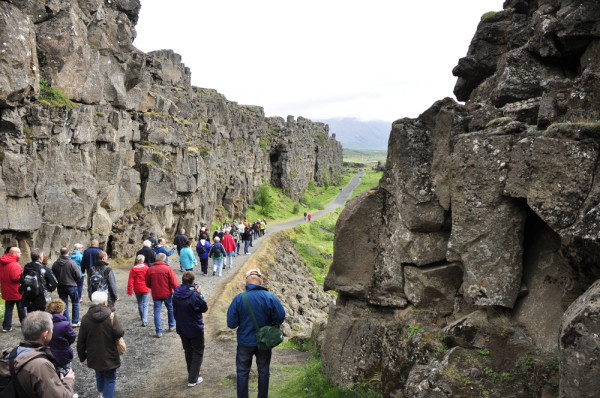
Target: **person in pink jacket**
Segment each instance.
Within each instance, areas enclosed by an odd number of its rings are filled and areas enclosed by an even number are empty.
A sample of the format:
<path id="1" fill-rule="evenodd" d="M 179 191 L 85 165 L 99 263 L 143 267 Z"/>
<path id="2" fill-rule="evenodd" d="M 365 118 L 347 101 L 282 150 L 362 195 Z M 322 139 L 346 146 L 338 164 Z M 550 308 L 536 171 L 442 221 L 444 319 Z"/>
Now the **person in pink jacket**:
<path id="1" fill-rule="evenodd" d="M 8 332 L 12 330 L 12 325 L 13 309 L 16 304 L 18 316 L 21 325 L 26 315 L 25 308 L 22 307 L 21 300 L 22 296 L 18 291 L 22 272 L 22 268 L 19 263 L 21 255 L 21 250 L 17 247 L 10 247 L 6 253 L 0 259 L 0 282 L 2 298 L 5 300 L 5 315 L 2 327 L 2 332 Z"/>
<path id="2" fill-rule="evenodd" d="M 134 292 L 137 300 L 139 314 L 142 322 L 142 327 L 146 327 L 148 321 L 147 317 L 148 313 L 148 307 L 151 290 L 146 286 L 145 277 L 149 268 L 147 264 L 144 263 L 145 259 L 144 255 L 139 254 L 136 258 L 135 264 L 130 271 L 127 288 L 127 294 L 132 296 Z"/>
<path id="3" fill-rule="evenodd" d="M 236 254 L 236 246 L 233 237 L 230 233 L 230 229 L 227 227 L 224 231 L 224 235 L 221 242 L 226 252 L 226 257 L 224 266 L 228 266 L 226 265 L 229 264 L 229 268 L 232 268 L 233 264 L 233 258 Z"/>

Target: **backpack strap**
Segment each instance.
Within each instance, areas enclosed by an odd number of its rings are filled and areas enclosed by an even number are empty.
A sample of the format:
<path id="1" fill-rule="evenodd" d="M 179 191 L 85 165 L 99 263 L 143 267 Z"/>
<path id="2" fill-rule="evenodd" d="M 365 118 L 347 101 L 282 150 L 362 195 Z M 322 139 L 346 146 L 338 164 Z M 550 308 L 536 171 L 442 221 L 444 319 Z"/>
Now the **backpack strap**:
<path id="1" fill-rule="evenodd" d="M 242 292 L 243 299 L 248 310 L 255 327 L 256 331 L 257 333 L 259 329 L 259 327 L 254 314 L 251 307 L 249 300 L 247 296 L 247 294 L 244 290 L 244 292 Z"/>

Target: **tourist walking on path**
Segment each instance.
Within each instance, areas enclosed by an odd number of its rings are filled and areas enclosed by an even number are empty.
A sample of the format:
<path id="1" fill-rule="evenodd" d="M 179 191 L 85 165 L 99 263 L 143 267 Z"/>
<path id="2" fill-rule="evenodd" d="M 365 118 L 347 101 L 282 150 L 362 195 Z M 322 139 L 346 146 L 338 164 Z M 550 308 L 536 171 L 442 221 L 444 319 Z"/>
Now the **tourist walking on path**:
<path id="1" fill-rule="evenodd" d="M 91 243 L 90 247 L 83 252 L 82 256 L 81 267 L 84 273 L 89 273 L 90 276 L 98 260 L 98 253 L 103 250 L 99 246 L 98 240 L 94 239 Z"/>
<path id="2" fill-rule="evenodd" d="M 181 228 L 179 234 L 175 236 L 173 243 L 176 246 L 178 255 L 180 255 L 182 248 L 186 247 L 186 243 L 189 239 L 185 233 L 186 233 L 185 229 Z"/>
<path id="3" fill-rule="evenodd" d="M 146 286 L 145 277 L 149 268 L 147 264 L 144 263 L 145 259 L 143 255 L 136 255 L 136 263 L 130 271 L 128 281 L 127 290 L 127 294 L 132 296 L 135 292 L 138 308 L 138 310 L 143 327 L 147 326 L 148 319 L 147 319 L 150 294 L 150 289 Z"/>
<path id="4" fill-rule="evenodd" d="M 150 267 L 152 266 L 155 261 L 156 255 L 154 251 L 151 247 L 152 243 L 150 240 L 147 240 L 143 241 L 143 247 L 136 254 L 136 258 L 139 254 L 144 256 L 144 262 Z"/>
<path id="5" fill-rule="evenodd" d="M 76 334 L 71 326 L 69 320 L 63 313 L 66 309 L 65 303 L 60 299 L 52 299 L 46 306 L 46 311 L 52 315 L 53 327 L 52 337 L 49 343 L 50 349 L 58 365 L 57 369 L 60 373 L 65 374 L 72 368 L 72 362 L 74 357 L 74 353 L 71 345 L 76 341 Z"/>
<path id="6" fill-rule="evenodd" d="M 108 294 L 104 291 L 95 291 L 91 297 L 92 305 L 82 320 L 77 340 L 77 349 L 79 360 L 85 364 L 86 360 L 88 367 L 95 370 L 97 391 L 101 393 L 101 398 L 113 398 L 115 393 L 117 370 L 120 366 L 120 359 L 115 340 L 124 336 L 124 330 L 119 318 L 108 306 Z"/>
<path id="7" fill-rule="evenodd" d="M 79 327 L 79 302 L 78 283 L 81 278 L 81 271 L 74 261 L 70 258 L 68 248 L 64 247 L 60 249 L 60 257 L 56 260 L 52 266 L 52 271 L 58 282 L 58 293 L 59 297 L 65 304 L 65 311 L 64 315 L 69 321 L 68 301 L 71 300 L 72 310 L 72 318 L 71 318 L 73 327 Z"/>
<path id="8" fill-rule="evenodd" d="M 97 255 L 97 262 L 92 273 L 88 279 L 88 293 L 90 300 L 93 293 L 98 290 L 107 292 L 108 296 L 108 307 L 114 311 L 116 302 L 119 300 L 117 290 L 116 278 L 115 277 L 114 272 L 107 262 L 107 253 L 101 250 Z"/>
<path id="9" fill-rule="evenodd" d="M 308 220 L 307 219 L 307 214 L 305 211 L 303 215 L 304 217 L 304 221 Z"/>
<path id="10" fill-rule="evenodd" d="M 180 266 L 183 271 L 193 271 L 194 266 L 198 263 L 191 248 L 191 241 L 187 240 L 184 247 L 181 250 L 179 257 Z"/>
<path id="11" fill-rule="evenodd" d="M 23 339 L 17 347 L 6 349 L 0 354 L 2 358 L 14 357 L 15 372 L 19 383 L 27 397 L 46 398 L 73 398 L 75 379 L 74 371 L 70 370 L 63 376 L 57 375 L 53 361 L 53 356 L 48 345 L 51 340 L 53 332 L 52 316 L 44 311 L 37 311 L 28 314 L 24 320 L 22 326 Z"/>
<path id="12" fill-rule="evenodd" d="M 209 255 L 213 260 L 213 271 L 212 275 L 214 276 L 218 271 L 218 277 L 222 276 L 223 262 L 225 255 L 226 257 L 226 252 L 223 246 L 220 242 L 219 236 L 214 237 L 214 242 L 210 250 Z"/>
<path id="13" fill-rule="evenodd" d="M 257 345 L 256 329 L 248 310 L 242 292 L 234 298 L 227 311 L 227 326 L 232 329 L 237 328 L 236 372 L 237 376 L 237 398 L 248 398 L 248 390 L 249 374 L 253 356 L 255 356 L 258 372 L 258 398 L 267 398 L 269 386 L 269 372 L 272 350 L 258 350 Z M 262 286 L 263 281 L 262 274 L 259 269 L 252 269 L 246 273 L 246 295 L 259 327 L 276 325 L 280 325 L 285 317 L 285 310 L 277 297 Z"/>
<path id="14" fill-rule="evenodd" d="M 249 247 L 251 243 L 251 228 L 247 227 L 245 227 L 245 229 L 242 235 L 242 240 L 244 243 L 244 253 L 245 255 L 250 253 L 249 248 Z"/>
<path id="15" fill-rule="evenodd" d="M 226 257 L 224 267 L 229 266 L 227 267 L 232 268 L 233 264 L 233 258 L 236 254 L 236 245 L 233 237 L 230 233 L 230 229 L 228 228 L 224 230 L 224 235 L 222 240 L 222 244 L 226 253 Z"/>
<path id="16" fill-rule="evenodd" d="M 208 262 L 209 254 L 211 247 L 211 245 L 206 234 L 201 234 L 201 237 L 196 247 L 196 251 L 200 260 L 202 275 L 207 276 L 208 274 Z"/>
<path id="17" fill-rule="evenodd" d="M 181 228 L 183 229 L 180 229 L 180 234 L 176 235 L 173 242 L 177 249 L 178 256 L 181 257 L 181 251 L 185 246 L 186 248 L 186 243 L 189 239 L 185 233 L 185 229 Z M 184 272 L 184 267 L 180 264 L 180 271 Z"/>
<path id="18" fill-rule="evenodd" d="M 163 301 L 167 309 L 168 321 L 168 332 L 172 332 L 175 327 L 175 320 L 173 312 L 173 299 L 172 295 L 174 290 L 179 284 L 172 268 L 165 263 L 166 257 L 165 253 L 159 253 L 153 266 L 147 270 L 145 280 L 146 286 L 150 288 L 153 300 L 154 320 L 156 334 L 155 335 L 156 339 L 162 337 L 163 331 L 161 324 L 161 312 Z"/>
<path id="19" fill-rule="evenodd" d="M 312 217 L 310 213 L 308 215 L 308 222 L 311 222 L 311 219 Z"/>
<path id="20" fill-rule="evenodd" d="M 82 270 L 81 265 L 83 257 L 83 245 L 79 243 L 76 243 L 73 250 L 70 255 L 70 259 L 75 262 L 79 269 L 81 274 L 81 277 L 77 284 L 79 300 L 81 304 L 83 301 L 82 297 L 83 291 L 83 287 L 86 274 L 85 270 Z"/>
<path id="21" fill-rule="evenodd" d="M 0 289 L 2 297 L 5 301 L 5 305 L 4 320 L 2 324 L 2 332 L 8 332 L 12 330 L 12 326 L 13 310 L 16 305 L 17 311 L 20 324 L 22 325 L 26 314 L 25 309 L 21 302 L 22 296 L 19 292 L 19 287 L 22 273 L 22 269 L 19 260 L 21 256 L 21 250 L 17 247 L 10 247 L 6 253 L 0 259 Z"/>
<path id="22" fill-rule="evenodd" d="M 159 253 L 164 253 L 165 255 L 165 259 L 164 261 L 168 266 L 169 262 L 168 257 L 175 253 L 176 247 L 172 247 L 169 251 L 166 247 L 166 242 L 164 238 L 160 238 L 158 241 L 158 245 L 157 246 L 154 250 L 157 256 L 158 256 Z"/>
<path id="23" fill-rule="evenodd" d="M 31 253 L 31 262 L 25 265 L 20 281 L 19 291 L 22 295 L 22 306 L 26 307 L 28 313 L 35 311 L 45 311 L 46 304 L 51 300 L 51 292 L 55 290 L 58 283 L 51 270 L 43 264 L 44 258 L 44 252 L 40 249 L 36 248 Z"/>
<path id="24" fill-rule="evenodd" d="M 185 354 L 186 363 L 188 374 L 188 386 L 191 387 L 200 383 L 204 380 L 199 375 L 203 359 L 205 342 L 204 337 L 204 330 L 203 315 L 208 309 L 207 303 L 201 292 L 201 286 L 195 284 L 195 278 L 194 273 L 190 271 L 185 271 L 182 276 L 182 284 L 175 289 L 173 296 L 173 302 L 174 314 L 176 322 L 176 330 L 180 337 Z"/>

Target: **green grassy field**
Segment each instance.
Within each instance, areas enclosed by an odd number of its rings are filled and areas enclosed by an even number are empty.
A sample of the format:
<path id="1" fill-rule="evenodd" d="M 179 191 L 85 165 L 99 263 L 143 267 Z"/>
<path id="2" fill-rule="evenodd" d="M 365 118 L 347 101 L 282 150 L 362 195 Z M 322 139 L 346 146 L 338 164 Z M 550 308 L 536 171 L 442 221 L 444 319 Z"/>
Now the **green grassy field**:
<path id="1" fill-rule="evenodd" d="M 347 162 L 373 163 L 380 161 L 385 164 L 387 156 L 387 151 L 381 150 L 363 150 L 347 149 L 343 149 L 343 160 Z"/>

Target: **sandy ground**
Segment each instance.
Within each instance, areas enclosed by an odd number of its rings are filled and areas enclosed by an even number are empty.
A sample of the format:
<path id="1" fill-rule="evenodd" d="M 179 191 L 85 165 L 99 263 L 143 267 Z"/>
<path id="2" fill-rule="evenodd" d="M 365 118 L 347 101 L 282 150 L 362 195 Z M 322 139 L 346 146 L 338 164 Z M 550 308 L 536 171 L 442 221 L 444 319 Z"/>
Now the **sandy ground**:
<path id="1" fill-rule="evenodd" d="M 149 304 L 148 327 L 141 327 L 135 296 L 127 296 L 126 289 L 130 265 L 116 266 L 108 259 L 115 272 L 120 300 L 116 304 L 116 313 L 124 325 L 127 351 L 122 357 L 122 363 L 117 373 L 116 396 L 121 397 L 186 397 L 191 394 L 212 397 L 235 397 L 235 355 L 236 345 L 233 332 L 227 330 L 222 314 L 227 307 L 231 289 L 226 292 L 226 286 L 237 285 L 243 286 L 243 275 L 246 269 L 259 261 L 254 254 L 271 234 L 304 222 L 301 218 L 278 225 L 268 225 L 265 236 L 256 240 L 250 254 L 237 256 L 231 269 L 225 268 L 222 277 L 212 276 L 202 277 L 198 265 L 195 269 L 196 280 L 202 287 L 203 293 L 209 304 L 209 312 L 205 315 L 206 331 L 206 346 L 201 372 L 204 382 L 194 387 L 187 387 L 187 373 L 181 342 L 177 334 L 164 332 L 162 338 L 155 338 L 152 299 Z M 80 363 L 76 353 L 73 365 L 76 377 L 76 391 L 81 398 L 98 397 L 95 385 L 95 372 Z M 290 349 L 276 348 L 273 352 L 271 372 L 273 381 L 278 371 L 275 365 L 302 364 L 308 362 L 310 354 Z M 341 190 L 339 195 L 326 209 L 313 214 L 315 219 L 343 205 L 360 179 L 356 176 L 348 186 Z M 20 327 L 15 311 L 14 332 L 2 334 L 2 347 L 15 346 L 21 338 Z M 182 278 L 176 253 L 169 258 L 179 282 Z M 85 298 L 80 310 L 80 318 L 88 311 L 87 288 L 83 288 Z M 161 322 L 164 330 L 168 328 L 166 310 L 163 305 Z M 251 378 L 256 379 L 255 365 L 251 373 Z M 212 266 L 210 261 L 209 274 Z"/>

